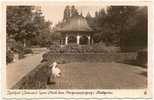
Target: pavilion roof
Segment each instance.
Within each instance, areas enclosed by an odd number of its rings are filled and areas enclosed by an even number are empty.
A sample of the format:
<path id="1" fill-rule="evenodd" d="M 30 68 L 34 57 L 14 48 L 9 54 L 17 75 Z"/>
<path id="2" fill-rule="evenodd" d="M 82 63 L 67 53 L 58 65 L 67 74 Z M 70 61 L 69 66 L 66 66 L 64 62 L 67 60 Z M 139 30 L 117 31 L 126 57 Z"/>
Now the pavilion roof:
<path id="1" fill-rule="evenodd" d="M 60 27 L 58 27 L 57 26 L 56 31 L 61 32 L 89 32 L 93 31 L 91 27 L 88 25 L 87 21 L 83 16 L 79 15 L 77 16 L 72 17 L 67 21 L 69 22 L 63 23 L 64 24 Z"/>

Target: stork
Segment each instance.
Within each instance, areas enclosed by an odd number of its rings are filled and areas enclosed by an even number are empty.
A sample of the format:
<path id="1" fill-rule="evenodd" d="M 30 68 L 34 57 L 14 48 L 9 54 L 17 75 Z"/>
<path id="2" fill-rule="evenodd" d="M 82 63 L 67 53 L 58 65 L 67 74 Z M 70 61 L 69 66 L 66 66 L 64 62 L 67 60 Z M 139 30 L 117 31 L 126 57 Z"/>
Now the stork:
<path id="1" fill-rule="evenodd" d="M 49 65 L 49 68 L 51 68 L 51 73 L 50 77 L 48 81 L 50 81 L 47 83 L 54 83 L 55 85 L 55 79 L 56 77 L 60 77 L 61 75 L 61 70 L 56 66 L 58 65 L 57 62 L 53 62 L 53 64 Z"/>
<path id="2" fill-rule="evenodd" d="M 58 65 L 57 62 L 55 62 L 49 67 L 52 67 L 51 71 L 52 69 L 52 75 L 54 75 L 54 77 L 60 77 L 61 75 L 61 70 L 56 66 Z"/>

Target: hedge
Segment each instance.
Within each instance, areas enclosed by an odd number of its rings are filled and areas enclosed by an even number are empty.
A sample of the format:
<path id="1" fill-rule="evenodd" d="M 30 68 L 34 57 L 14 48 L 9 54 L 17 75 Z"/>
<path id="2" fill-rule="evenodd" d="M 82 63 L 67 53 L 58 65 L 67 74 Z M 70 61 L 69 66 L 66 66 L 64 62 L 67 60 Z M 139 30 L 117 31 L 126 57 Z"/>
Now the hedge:
<path id="1" fill-rule="evenodd" d="M 50 73 L 48 65 L 50 63 L 45 62 L 43 63 L 42 63 L 35 68 L 35 69 L 30 72 L 25 76 L 16 84 L 11 88 L 13 89 L 46 89 L 48 77 L 49 77 Z"/>
<path id="2" fill-rule="evenodd" d="M 42 62 L 45 61 L 51 62 L 56 61 L 60 63 L 78 62 L 110 62 L 114 61 L 115 62 L 119 62 L 127 60 L 135 60 L 136 58 L 136 54 L 135 52 L 129 53 L 55 53 L 49 52 L 43 55 L 43 58 Z"/>

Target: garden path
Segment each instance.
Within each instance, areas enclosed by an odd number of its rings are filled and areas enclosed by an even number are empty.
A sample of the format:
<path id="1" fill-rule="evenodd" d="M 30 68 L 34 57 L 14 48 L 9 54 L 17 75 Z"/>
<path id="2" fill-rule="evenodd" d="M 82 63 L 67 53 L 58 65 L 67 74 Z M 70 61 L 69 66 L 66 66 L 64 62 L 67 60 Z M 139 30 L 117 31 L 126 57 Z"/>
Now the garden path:
<path id="1" fill-rule="evenodd" d="M 26 55 L 26 57 L 13 63 L 7 65 L 6 68 L 6 76 L 7 84 L 7 88 L 10 88 L 15 84 L 23 77 L 32 70 L 38 65 L 39 65 L 41 60 L 42 60 L 42 55 L 48 51 L 46 48 L 34 48 L 33 50 L 32 48 L 33 54 L 30 54 Z"/>

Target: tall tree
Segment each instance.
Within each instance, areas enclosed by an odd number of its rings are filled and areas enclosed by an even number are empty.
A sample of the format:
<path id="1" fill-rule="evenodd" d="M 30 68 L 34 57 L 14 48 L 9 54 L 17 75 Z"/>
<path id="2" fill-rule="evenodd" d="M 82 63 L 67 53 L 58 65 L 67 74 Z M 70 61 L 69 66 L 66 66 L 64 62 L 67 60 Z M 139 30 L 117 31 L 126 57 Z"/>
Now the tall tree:
<path id="1" fill-rule="evenodd" d="M 44 19 L 44 15 L 43 17 L 42 13 L 40 9 L 34 9 L 37 7 L 31 6 L 8 6 L 7 9 L 7 33 L 8 37 L 10 36 L 15 39 L 15 40 L 20 42 L 24 44 L 24 46 L 27 46 L 27 44 L 31 45 L 31 41 L 35 38 L 34 37 L 40 36 L 38 35 L 45 33 L 49 33 L 50 31 L 50 27 L 49 29 L 50 25 L 48 21 L 47 23 Z"/>
<path id="2" fill-rule="evenodd" d="M 112 25 L 114 26 L 113 30 L 119 39 L 118 43 L 122 50 L 136 49 L 136 50 L 141 48 L 141 47 L 145 46 L 147 42 L 146 43 L 147 37 L 147 18 L 146 9 L 145 7 L 127 6 L 122 6 L 116 7 L 112 6 L 109 10 L 109 14 L 108 20 L 110 21 L 110 25 Z M 141 8 L 145 8 L 145 9 L 141 9 Z M 114 15 L 114 19 L 113 17 Z M 140 26 L 139 24 L 140 22 Z"/>
<path id="3" fill-rule="evenodd" d="M 64 15 L 63 20 L 65 22 L 67 22 L 71 15 L 70 16 L 71 12 L 70 11 L 70 7 L 67 5 L 64 11 Z"/>
<path id="4" fill-rule="evenodd" d="M 136 11 L 137 7 L 133 6 L 117 6 L 119 7 L 115 6 L 110 6 L 112 7 L 109 7 L 108 11 L 108 15 L 107 19 L 110 25 L 110 26 L 114 32 L 115 36 L 116 35 L 118 42 L 117 40 L 117 44 L 121 47 L 123 47 L 125 45 L 124 42 L 125 38 L 127 38 L 126 35 L 127 32 L 126 32 L 128 25 L 128 19 L 131 18 L 135 13 L 136 15 Z"/>
<path id="5" fill-rule="evenodd" d="M 148 27 L 147 23 L 148 25 L 147 11 L 147 7 L 140 7 L 136 10 L 136 14 L 131 17 L 128 21 L 127 23 L 128 23 L 127 29 L 127 33 L 125 34 L 126 38 L 124 38 L 123 43 L 124 41 L 124 45 L 123 48 L 125 49 L 126 47 L 132 49 L 130 48 L 137 49 L 146 48 L 147 46 L 148 31 Z"/>
<path id="6" fill-rule="evenodd" d="M 79 15 L 78 11 L 77 10 L 74 5 L 71 7 L 71 17 L 73 17 Z"/>
<path id="7" fill-rule="evenodd" d="M 92 24 L 96 23 L 96 29 L 100 31 L 94 35 L 98 35 L 100 41 L 102 41 L 108 44 L 119 46 L 120 46 L 122 50 L 127 49 L 131 49 L 135 47 L 136 47 L 139 49 L 141 47 L 145 47 L 147 44 L 147 9 L 146 7 L 128 6 L 109 6 L 106 13 L 104 10 L 97 11 L 94 20 L 96 21 Z M 95 39 L 98 40 L 98 38 Z"/>
<path id="8" fill-rule="evenodd" d="M 86 16 L 87 20 L 88 18 L 92 18 L 91 14 L 90 13 L 89 11 Z"/>
<path id="9" fill-rule="evenodd" d="M 29 36 L 30 34 L 31 36 L 31 30 L 32 30 L 30 26 L 31 26 L 33 13 L 32 12 L 33 7 L 31 6 L 8 6 L 7 9 L 7 32 L 8 36 L 11 36 L 12 35 L 16 41 L 20 41 L 24 43 L 25 42 L 25 38 L 26 40 Z"/>

